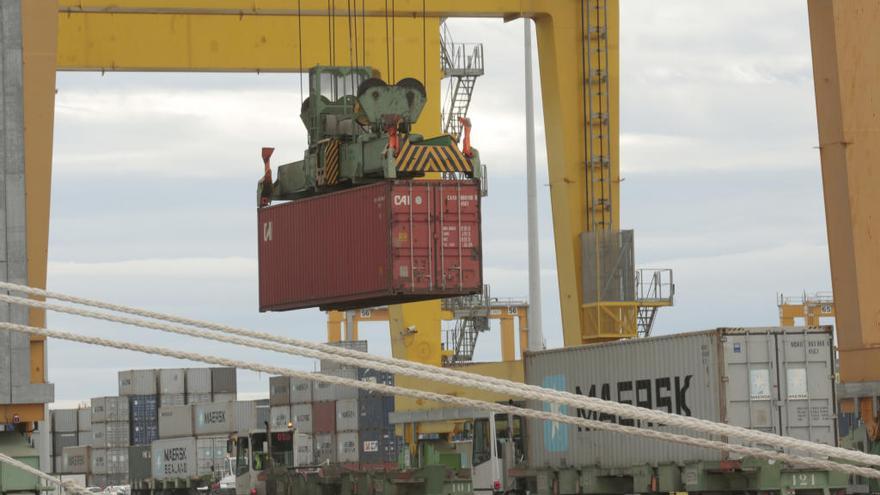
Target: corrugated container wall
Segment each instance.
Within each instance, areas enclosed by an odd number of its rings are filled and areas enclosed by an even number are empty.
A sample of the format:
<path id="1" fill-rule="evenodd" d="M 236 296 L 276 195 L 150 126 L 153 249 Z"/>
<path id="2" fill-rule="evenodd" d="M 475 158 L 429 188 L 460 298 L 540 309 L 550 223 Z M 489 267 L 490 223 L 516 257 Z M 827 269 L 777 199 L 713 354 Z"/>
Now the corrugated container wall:
<path id="1" fill-rule="evenodd" d="M 291 406 L 291 417 L 297 432 L 305 434 L 313 434 L 312 408 L 312 404 L 295 404 Z"/>
<path id="2" fill-rule="evenodd" d="M 228 402 L 218 403 L 199 404 L 194 406 L 193 419 L 193 428 L 196 436 L 225 434 L 235 431 L 234 403 Z"/>
<path id="3" fill-rule="evenodd" d="M 312 425 L 314 433 L 332 433 L 336 431 L 336 401 L 312 402 Z"/>
<path id="4" fill-rule="evenodd" d="M 290 404 L 307 404 L 313 401 L 313 391 L 314 381 L 300 378 L 291 377 L 290 382 Z"/>
<path id="5" fill-rule="evenodd" d="M 107 406 L 106 401 L 106 397 L 99 397 L 95 398 L 92 398 L 90 402 L 91 406 L 91 423 L 99 423 L 103 422 L 107 420 L 106 409 Z"/>
<path id="6" fill-rule="evenodd" d="M 270 411 L 270 426 L 273 431 L 285 431 L 289 429 L 288 423 L 291 421 L 291 406 L 287 405 L 283 405 L 281 406 L 271 406 Z"/>
<path id="7" fill-rule="evenodd" d="M 156 370 L 128 370 L 126 371 L 120 371 L 118 375 L 119 387 L 119 396 L 145 395 L 157 395 L 158 379 Z"/>
<path id="8" fill-rule="evenodd" d="M 293 440 L 294 458 L 294 467 L 310 466 L 314 464 L 314 440 L 312 436 L 308 434 L 297 432 L 294 436 Z"/>
<path id="9" fill-rule="evenodd" d="M 74 432 L 78 431 L 78 413 L 77 409 L 58 409 L 52 411 L 52 419 L 53 431 L 57 433 L 60 432 Z"/>
<path id="10" fill-rule="evenodd" d="M 525 383 L 591 396 L 632 403 L 638 406 L 795 437 L 831 445 L 836 445 L 832 334 L 829 326 L 808 329 L 776 328 L 724 329 L 528 353 L 525 359 Z M 528 461 L 531 467 L 601 465 L 605 467 L 628 467 L 637 465 L 722 460 L 722 452 L 640 438 L 630 437 L 537 420 L 528 420 Z M 562 414 L 625 424 L 629 422 L 591 411 L 562 406 Z M 637 425 L 675 433 L 688 433 L 672 427 L 642 424 Z M 546 405 L 531 400 L 527 407 L 548 410 Z"/>
<path id="11" fill-rule="evenodd" d="M 103 420 L 95 420 L 94 415 L 92 420 L 93 424 L 97 422 L 128 421 L 130 416 L 129 401 L 128 397 L 109 396 L 104 398 L 104 416 Z M 93 416 L 95 410 L 93 406 Z"/>
<path id="12" fill-rule="evenodd" d="M 186 394 L 164 394 L 159 396 L 159 400 L 160 406 L 178 406 L 186 404 Z"/>
<path id="13" fill-rule="evenodd" d="M 192 394 L 187 394 L 186 399 L 186 404 L 194 405 L 201 404 L 207 404 L 212 402 L 213 400 L 212 394 L 208 393 L 194 393 Z"/>
<path id="14" fill-rule="evenodd" d="M 357 351 L 366 353 L 368 350 L 368 342 L 364 340 L 357 340 L 355 341 L 349 341 L 329 342 L 328 345 Z M 346 366 L 335 361 L 322 359 L 320 362 L 320 371 L 325 372 L 334 370 L 347 367 Z"/>
<path id="15" fill-rule="evenodd" d="M 236 368 L 211 368 L 212 392 L 215 394 L 230 394 L 235 395 L 237 392 L 237 379 Z"/>
<path id="16" fill-rule="evenodd" d="M 169 438 L 193 436 L 193 406 L 186 405 L 182 406 L 164 406 L 159 409 L 159 434 L 160 438 Z"/>
<path id="17" fill-rule="evenodd" d="M 315 464 L 335 463 L 337 458 L 336 453 L 337 446 L 336 435 L 335 433 L 318 433 L 314 435 L 315 444 L 314 451 Z"/>
<path id="18" fill-rule="evenodd" d="M 358 434 L 355 430 L 354 432 L 343 432 L 337 433 L 337 451 L 336 449 L 337 462 L 344 464 L 347 463 L 359 463 L 359 445 Z"/>
<path id="19" fill-rule="evenodd" d="M 128 458 L 128 447 L 112 448 L 108 448 L 106 456 L 107 460 L 107 474 L 127 474 L 129 465 Z"/>
<path id="20" fill-rule="evenodd" d="M 92 421 L 91 416 L 91 407 L 85 407 L 77 409 L 78 421 L 78 431 L 86 432 L 91 430 L 91 425 Z"/>
<path id="21" fill-rule="evenodd" d="M 55 432 L 53 435 L 53 451 L 56 456 L 61 454 L 64 448 L 70 447 L 74 447 L 78 445 L 78 436 L 77 432 Z"/>
<path id="22" fill-rule="evenodd" d="M 324 309 L 341 309 L 480 293 L 482 289 L 482 259 L 480 221 L 480 187 L 477 181 L 386 181 L 258 209 L 260 311 L 279 311 L 318 306 Z"/>
<path id="23" fill-rule="evenodd" d="M 107 474 L 107 449 L 103 448 L 93 448 L 91 452 L 91 472 L 94 474 Z"/>
<path id="24" fill-rule="evenodd" d="M 90 447 L 78 446 L 80 447 L 67 447 L 62 452 L 62 472 L 74 474 L 86 474 L 90 472 L 91 463 L 90 452 Z"/>
<path id="25" fill-rule="evenodd" d="M 184 369 L 179 368 L 177 369 L 163 369 L 159 370 L 159 394 L 164 395 L 177 394 L 182 395 L 186 393 L 185 373 Z"/>
<path id="26" fill-rule="evenodd" d="M 130 444 L 130 422 L 115 421 L 117 422 L 113 422 L 103 423 L 106 429 L 104 446 L 97 443 L 97 437 L 95 437 L 96 446 L 101 446 L 111 448 L 115 448 L 128 447 Z M 93 434 L 96 432 L 93 429 Z"/>
<path id="27" fill-rule="evenodd" d="M 261 427 L 263 423 L 258 421 L 257 401 L 236 401 L 233 403 L 234 411 L 234 431 L 241 432 L 247 432 Z"/>
<path id="28" fill-rule="evenodd" d="M 211 379 L 211 368 L 188 368 L 186 371 L 186 392 L 188 395 L 203 394 L 211 394 L 212 390 Z"/>
<path id="29" fill-rule="evenodd" d="M 154 442 L 151 447 L 152 469 L 152 477 L 157 480 L 188 479 L 197 477 L 197 446 L 195 437 L 174 439 L 161 439 Z"/>
<path id="30" fill-rule="evenodd" d="M 213 393 L 212 398 L 213 402 L 233 402 L 237 400 L 237 393 Z"/>
<path id="31" fill-rule="evenodd" d="M 291 404 L 291 378 L 286 376 L 274 376 L 269 379 L 270 391 L 269 398 L 271 406 L 279 406 Z"/>
<path id="32" fill-rule="evenodd" d="M 91 431 L 81 431 L 77 433 L 77 445 L 82 446 L 89 446 L 89 447 L 93 446 L 93 435 Z"/>
<path id="33" fill-rule="evenodd" d="M 128 460 L 129 462 L 129 477 L 132 482 L 149 480 L 151 477 L 151 446 L 133 446 L 129 448 Z"/>
<path id="34" fill-rule="evenodd" d="M 197 438 L 197 474 L 200 476 L 221 474 L 223 470 L 226 456 L 227 436 L 216 436 L 214 437 L 203 437 Z"/>

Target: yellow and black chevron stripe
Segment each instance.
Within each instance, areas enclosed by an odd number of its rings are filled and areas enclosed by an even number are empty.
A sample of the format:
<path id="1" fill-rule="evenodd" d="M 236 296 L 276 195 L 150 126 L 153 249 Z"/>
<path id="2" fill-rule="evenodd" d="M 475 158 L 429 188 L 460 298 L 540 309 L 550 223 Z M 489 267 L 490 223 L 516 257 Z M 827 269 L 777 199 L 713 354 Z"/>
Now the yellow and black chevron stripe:
<path id="1" fill-rule="evenodd" d="M 323 181 L 323 185 L 334 185 L 338 183 L 339 179 L 339 140 L 331 139 L 324 144 L 324 158 Z"/>
<path id="2" fill-rule="evenodd" d="M 415 144 L 405 141 L 397 157 L 397 171 L 402 172 L 452 172 L 473 173 L 473 168 L 471 164 L 458 148 L 453 145 L 435 145 Z"/>

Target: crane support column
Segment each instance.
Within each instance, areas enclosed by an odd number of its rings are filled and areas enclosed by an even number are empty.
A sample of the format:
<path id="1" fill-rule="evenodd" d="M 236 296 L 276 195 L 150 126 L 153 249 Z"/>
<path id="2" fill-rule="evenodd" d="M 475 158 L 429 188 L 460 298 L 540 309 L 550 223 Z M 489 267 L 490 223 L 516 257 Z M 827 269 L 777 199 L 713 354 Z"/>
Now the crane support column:
<path id="1" fill-rule="evenodd" d="M 840 359 L 841 382 L 880 381 L 880 244 L 880 204 L 876 200 L 880 185 L 878 162 L 880 155 L 880 32 L 880 0 L 809 0 L 808 4 L 826 217 Z"/>

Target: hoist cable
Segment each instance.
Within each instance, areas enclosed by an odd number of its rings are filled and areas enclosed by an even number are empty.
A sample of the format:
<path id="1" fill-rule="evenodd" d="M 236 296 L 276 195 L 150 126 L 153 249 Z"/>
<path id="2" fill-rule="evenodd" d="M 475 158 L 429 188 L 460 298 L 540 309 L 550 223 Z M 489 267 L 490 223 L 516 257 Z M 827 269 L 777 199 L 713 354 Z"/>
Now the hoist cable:
<path id="1" fill-rule="evenodd" d="M 423 84 L 425 88 L 427 95 L 428 90 L 427 69 L 427 48 L 426 25 L 426 0 L 422 0 L 422 33 L 423 55 Z"/>
<path id="2" fill-rule="evenodd" d="M 303 61 L 302 56 L 303 52 L 302 45 L 302 15 L 301 6 L 302 0 L 297 0 L 298 37 L 298 47 L 299 69 L 299 84 L 300 88 L 301 108 L 304 101 L 304 85 L 303 81 L 304 77 L 303 70 Z"/>
<path id="3" fill-rule="evenodd" d="M 385 78 L 387 82 L 391 76 L 391 59 L 390 54 L 391 46 L 389 26 L 389 6 L 388 4 L 389 0 L 385 0 L 385 15 L 384 19 L 385 23 L 385 30 L 386 52 L 386 71 L 384 79 Z"/>

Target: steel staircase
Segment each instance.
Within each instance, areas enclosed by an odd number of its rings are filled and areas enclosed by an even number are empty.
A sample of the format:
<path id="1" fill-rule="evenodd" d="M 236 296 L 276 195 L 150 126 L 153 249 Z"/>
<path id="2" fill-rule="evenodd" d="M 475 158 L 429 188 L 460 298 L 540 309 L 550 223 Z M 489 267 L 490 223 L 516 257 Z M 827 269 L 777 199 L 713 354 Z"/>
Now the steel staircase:
<path id="1" fill-rule="evenodd" d="M 477 78 L 484 74 L 483 55 L 483 45 L 479 43 L 453 43 L 449 29 L 444 22 L 441 32 L 441 60 L 443 77 L 450 79 L 447 93 L 444 99 L 442 122 L 444 132 L 458 137 L 463 129 L 459 119 L 467 116 Z"/>

